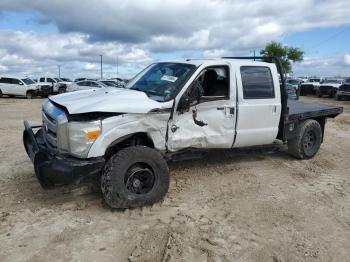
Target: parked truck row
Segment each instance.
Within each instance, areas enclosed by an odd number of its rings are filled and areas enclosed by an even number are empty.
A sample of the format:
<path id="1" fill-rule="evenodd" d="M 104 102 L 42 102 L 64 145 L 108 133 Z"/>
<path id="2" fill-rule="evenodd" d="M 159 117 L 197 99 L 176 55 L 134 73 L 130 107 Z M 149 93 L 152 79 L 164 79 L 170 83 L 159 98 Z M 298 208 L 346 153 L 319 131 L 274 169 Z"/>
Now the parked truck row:
<path id="1" fill-rule="evenodd" d="M 296 88 L 298 95 L 304 96 L 312 94 L 321 97 L 325 96 L 339 100 L 350 97 L 350 78 L 320 78 L 315 77 L 309 78 L 304 79 L 298 78 L 290 78 L 286 80 L 287 85 L 290 85 Z"/>
<path id="2" fill-rule="evenodd" d="M 24 120 L 23 142 L 27 153 L 34 165 L 35 173 L 42 187 L 47 188 L 70 183 L 91 176 L 98 176 L 105 202 L 112 208 L 127 208 L 153 204 L 161 200 L 168 191 L 170 178 L 167 160 L 172 159 L 189 151 L 236 148 L 270 144 L 279 139 L 288 146 L 288 152 L 298 159 L 309 159 L 316 155 L 324 139 L 327 118 L 333 118 L 343 112 L 343 107 L 317 104 L 305 104 L 296 100 L 290 100 L 285 85 L 285 78 L 280 61 L 275 58 L 260 58 L 240 58 L 228 57 L 220 59 L 159 62 L 152 64 L 131 80 L 125 88 L 97 88 L 52 96 L 43 102 L 42 113 L 42 123 L 35 126 Z"/>

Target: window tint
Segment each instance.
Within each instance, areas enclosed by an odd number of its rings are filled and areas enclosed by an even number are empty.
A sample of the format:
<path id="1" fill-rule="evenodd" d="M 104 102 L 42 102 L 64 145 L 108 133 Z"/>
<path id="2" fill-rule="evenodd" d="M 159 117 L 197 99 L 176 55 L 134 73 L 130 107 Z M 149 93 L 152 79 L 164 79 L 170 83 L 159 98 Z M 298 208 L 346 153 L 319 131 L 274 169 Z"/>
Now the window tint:
<path id="1" fill-rule="evenodd" d="M 20 84 L 20 80 L 18 79 L 14 79 L 13 77 L 12 82 L 12 84 L 16 84 L 16 85 Z"/>
<path id="2" fill-rule="evenodd" d="M 47 82 L 54 83 L 56 82 L 51 78 L 47 78 Z"/>
<path id="3" fill-rule="evenodd" d="M 91 82 L 93 81 L 89 82 L 88 81 L 88 86 L 95 87 L 99 87 L 99 85 L 95 82 Z"/>
<path id="4" fill-rule="evenodd" d="M 242 66 L 241 69 L 241 73 L 243 89 L 243 95 L 244 99 L 262 99 L 273 98 L 275 97 L 274 92 L 274 86 L 271 72 L 268 67 L 246 66 Z"/>
<path id="5" fill-rule="evenodd" d="M 83 82 L 78 82 L 77 85 L 82 86 L 87 86 L 88 85 L 86 81 L 81 81 Z"/>
<path id="6" fill-rule="evenodd" d="M 41 77 L 43 78 L 40 78 L 39 82 L 45 82 L 45 78 Z"/>
<path id="7" fill-rule="evenodd" d="M 1 78 L 0 81 L 0 83 L 11 84 L 12 84 L 12 80 L 13 79 L 9 78 L 4 77 L 6 78 Z"/>

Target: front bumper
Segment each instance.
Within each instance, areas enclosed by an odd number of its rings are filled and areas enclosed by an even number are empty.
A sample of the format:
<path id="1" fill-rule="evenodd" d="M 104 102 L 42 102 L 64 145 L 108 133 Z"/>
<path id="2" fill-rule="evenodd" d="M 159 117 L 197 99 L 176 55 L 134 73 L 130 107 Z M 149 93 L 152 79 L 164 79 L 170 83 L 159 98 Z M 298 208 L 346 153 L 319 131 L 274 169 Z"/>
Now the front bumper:
<path id="1" fill-rule="evenodd" d="M 53 93 L 53 89 L 52 86 L 44 86 L 40 87 L 40 88 L 36 90 L 36 95 L 39 96 L 46 97 Z"/>
<path id="2" fill-rule="evenodd" d="M 24 124 L 25 129 L 23 135 L 23 141 L 26 152 L 33 163 L 36 176 L 43 188 L 48 188 L 56 185 L 69 184 L 85 177 L 99 173 L 104 165 L 105 161 L 103 157 L 88 159 L 80 159 L 55 153 L 46 146 L 41 128 L 34 134 L 32 129 L 41 127 L 39 126 L 31 126 L 25 119 Z"/>
<path id="3" fill-rule="evenodd" d="M 346 91 L 338 90 L 337 94 L 341 96 L 346 96 L 350 97 L 350 91 Z"/>

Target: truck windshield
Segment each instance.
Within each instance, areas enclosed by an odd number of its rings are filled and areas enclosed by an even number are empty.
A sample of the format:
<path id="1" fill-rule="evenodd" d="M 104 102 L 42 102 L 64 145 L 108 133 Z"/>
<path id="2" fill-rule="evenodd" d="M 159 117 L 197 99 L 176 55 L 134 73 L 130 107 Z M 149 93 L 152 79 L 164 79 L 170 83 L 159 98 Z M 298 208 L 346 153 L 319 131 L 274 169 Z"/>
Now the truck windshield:
<path id="1" fill-rule="evenodd" d="M 194 72 L 196 70 L 196 66 L 194 65 L 182 63 L 156 63 L 151 65 L 140 73 L 128 83 L 127 88 L 144 92 L 148 96 L 152 99 L 159 101 L 168 101 L 176 96 L 181 89 L 183 85 L 190 77 Z"/>
<path id="2" fill-rule="evenodd" d="M 26 78 L 22 79 L 21 80 L 27 85 L 32 84 L 36 84 L 35 83 L 32 79 Z"/>
<path id="3" fill-rule="evenodd" d="M 336 79 L 329 79 L 324 82 L 326 83 L 332 83 L 341 84 L 342 82 L 342 80 Z"/>

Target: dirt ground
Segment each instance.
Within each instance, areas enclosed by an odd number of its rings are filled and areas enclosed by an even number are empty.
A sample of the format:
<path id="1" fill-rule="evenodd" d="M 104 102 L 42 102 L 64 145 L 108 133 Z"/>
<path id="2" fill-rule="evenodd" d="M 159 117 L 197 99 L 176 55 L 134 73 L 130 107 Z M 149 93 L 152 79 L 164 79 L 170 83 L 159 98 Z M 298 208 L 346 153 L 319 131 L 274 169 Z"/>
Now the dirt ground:
<path id="1" fill-rule="evenodd" d="M 337 101 L 327 98 L 302 97 L 303 101 L 337 104 L 344 106 L 344 114 L 327 122 L 325 140 L 318 155 L 314 159 L 301 161 L 295 160 L 285 152 L 285 147 L 280 145 L 236 150 L 212 152 L 203 159 L 170 163 L 171 179 L 170 189 L 164 201 L 153 206 L 123 211 L 114 211 L 103 205 L 101 193 L 90 184 L 61 187 L 46 191 L 41 188 L 35 177 L 33 167 L 23 148 L 22 142 L 23 118 L 39 124 L 42 99 L 33 100 L 0 98 L 0 261 L 179 261 L 350 261 L 350 101 Z"/>

